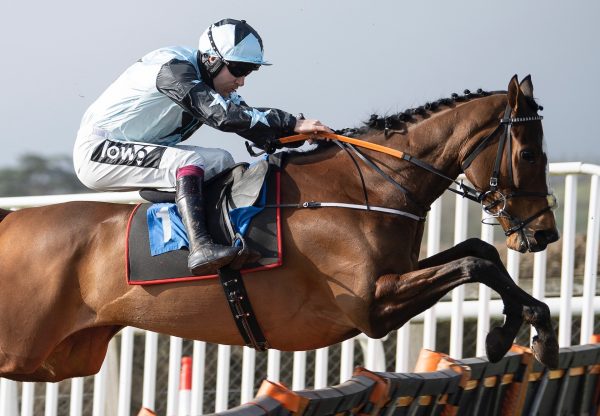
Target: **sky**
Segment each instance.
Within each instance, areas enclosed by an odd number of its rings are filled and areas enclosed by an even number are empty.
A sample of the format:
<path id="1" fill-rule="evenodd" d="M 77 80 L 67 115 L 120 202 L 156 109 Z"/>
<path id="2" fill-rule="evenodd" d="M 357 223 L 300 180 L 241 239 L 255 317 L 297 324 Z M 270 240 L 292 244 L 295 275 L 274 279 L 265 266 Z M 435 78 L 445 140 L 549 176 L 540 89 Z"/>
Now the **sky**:
<path id="1" fill-rule="evenodd" d="M 544 128 L 550 161 L 581 161 L 600 163 L 597 102 L 600 95 L 600 2 L 543 0 L 490 2 L 483 0 L 380 1 L 330 0 L 260 1 L 140 0 L 66 1 L 58 0 L 50 2 L 22 0 L 4 9 L 0 19 L 1 80 L 0 105 L 0 166 L 16 166 L 20 156 L 28 152 L 47 156 L 70 155 L 83 112 L 120 73 L 144 54 L 159 47 L 177 45 L 197 47 L 198 38 L 208 25 L 223 18 L 246 19 L 263 37 L 266 59 L 274 64 L 250 75 L 240 93 L 251 106 L 272 107 L 320 120 L 335 129 L 358 126 L 373 113 L 390 114 L 468 89 L 505 90 L 511 77 L 532 75 L 535 96 L 543 107 Z M 202 126 L 186 144 L 228 149 L 238 161 L 250 160 L 241 137 Z"/>

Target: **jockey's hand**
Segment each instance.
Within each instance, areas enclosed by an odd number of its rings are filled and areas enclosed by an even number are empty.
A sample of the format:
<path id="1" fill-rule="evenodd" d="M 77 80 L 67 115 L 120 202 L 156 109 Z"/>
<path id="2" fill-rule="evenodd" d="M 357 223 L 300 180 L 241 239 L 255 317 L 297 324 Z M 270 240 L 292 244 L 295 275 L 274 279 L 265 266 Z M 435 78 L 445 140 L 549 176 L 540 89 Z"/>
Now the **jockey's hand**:
<path id="1" fill-rule="evenodd" d="M 297 119 L 295 129 L 294 127 L 294 132 L 301 134 L 305 134 L 317 136 L 319 132 L 320 133 L 333 133 L 333 131 L 328 127 L 322 124 L 319 120 L 309 119 Z M 307 142 L 311 143 L 314 141 L 310 138 Z"/>

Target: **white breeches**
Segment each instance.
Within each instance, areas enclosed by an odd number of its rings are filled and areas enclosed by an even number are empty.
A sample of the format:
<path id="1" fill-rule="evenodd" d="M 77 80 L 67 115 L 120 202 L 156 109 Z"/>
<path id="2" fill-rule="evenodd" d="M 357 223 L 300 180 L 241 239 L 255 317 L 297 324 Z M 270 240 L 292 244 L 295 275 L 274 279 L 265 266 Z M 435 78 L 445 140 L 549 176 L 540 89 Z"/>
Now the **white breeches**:
<path id="1" fill-rule="evenodd" d="M 234 161 L 230 153 L 222 149 L 206 148 L 196 146 L 178 145 L 170 147 L 146 143 L 114 141 L 97 135 L 91 135 L 86 137 L 79 137 L 76 142 L 74 150 L 74 165 L 76 174 L 82 183 L 92 189 L 102 191 L 116 191 L 137 190 L 143 188 L 151 188 L 163 190 L 171 190 L 175 188 L 177 169 L 184 166 L 193 165 L 200 167 L 205 171 L 205 180 L 233 165 Z"/>

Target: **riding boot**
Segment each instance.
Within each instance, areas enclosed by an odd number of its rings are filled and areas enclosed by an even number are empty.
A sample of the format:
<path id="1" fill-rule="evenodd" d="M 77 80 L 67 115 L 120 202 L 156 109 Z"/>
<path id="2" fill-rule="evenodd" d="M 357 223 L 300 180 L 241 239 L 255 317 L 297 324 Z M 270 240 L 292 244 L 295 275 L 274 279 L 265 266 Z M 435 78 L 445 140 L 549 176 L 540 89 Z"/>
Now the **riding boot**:
<path id="1" fill-rule="evenodd" d="M 202 194 L 202 176 L 194 175 L 187 175 L 177 178 L 176 189 L 176 204 L 188 234 L 189 244 L 188 269 L 195 275 L 202 275 L 214 273 L 222 267 L 230 263 L 237 255 L 239 248 L 215 244 L 207 230 L 204 204 Z"/>

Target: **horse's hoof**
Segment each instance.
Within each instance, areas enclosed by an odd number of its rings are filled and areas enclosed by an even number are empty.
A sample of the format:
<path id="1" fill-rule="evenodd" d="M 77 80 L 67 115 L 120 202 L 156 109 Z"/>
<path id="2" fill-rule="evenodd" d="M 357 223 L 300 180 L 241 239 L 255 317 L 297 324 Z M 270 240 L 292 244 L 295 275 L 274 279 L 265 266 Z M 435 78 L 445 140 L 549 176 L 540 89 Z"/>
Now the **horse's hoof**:
<path id="1" fill-rule="evenodd" d="M 531 348 L 532 348 L 534 355 L 537 360 L 551 369 L 554 369 L 558 368 L 559 356 L 559 348 L 557 340 L 553 337 L 542 341 L 538 336 L 534 336 L 532 340 Z"/>
<path id="2" fill-rule="evenodd" d="M 488 334 L 486 338 L 486 354 L 489 361 L 494 363 L 500 361 L 508 351 L 512 344 L 512 339 L 508 339 L 505 335 L 501 327 L 494 327 Z"/>

